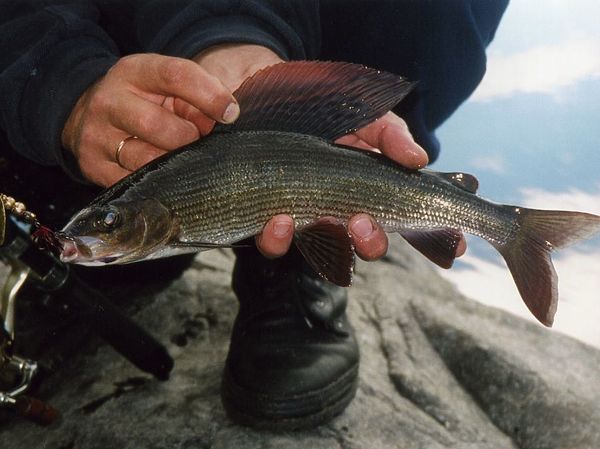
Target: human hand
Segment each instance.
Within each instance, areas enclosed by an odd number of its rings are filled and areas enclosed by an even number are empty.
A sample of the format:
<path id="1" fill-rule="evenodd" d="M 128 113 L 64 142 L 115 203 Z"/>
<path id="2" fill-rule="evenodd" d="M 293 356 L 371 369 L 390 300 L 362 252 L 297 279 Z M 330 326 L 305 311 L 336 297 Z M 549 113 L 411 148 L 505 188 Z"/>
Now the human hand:
<path id="1" fill-rule="evenodd" d="M 341 137 L 337 143 L 358 147 L 370 151 L 379 151 L 407 168 L 417 169 L 422 168 L 427 164 L 428 160 L 427 154 L 414 140 L 405 122 L 394 113 L 389 112 L 378 120 L 366 126 L 354 133 Z M 357 255 L 363 259 L 370 261 L 378 259 L 386 254 L 388 245 L 387 235 L 372 216 L 365 214 L 359 214 L 354 216 L 349 220 L 348 229 L 352 237 Z M 268 257 L 276 257 L 285 254 L 291 245 L 294 231 L 294 224 L 292 218 L 286 215 L 277 215 L 266 224 L 261 235 L 257 236 L 257 245 L 260 251 Z M 456 257 L 462 256 L 466 250 L 466 242 L 463 236 L 456 250 Z"/>
<path id="2" fill-rule="evenodd" d="M 122 58 L 99 80 L 84 92 L 73 109 L 63 129 L 62 138 L 63 146 L 73 152 L 85 177 L 96 184 L 108 186 L 165 152 L 189 143 L 210 132 L 215 122 L 232 123 L 239 114 L 239 107 L 229 89 L 216 78 L 193 61 L 153 54 L 137 54 Z M 115 159 L 117 143 L 134 134 L 140 139 L 129 140 L 120 155 L 120 166 Z"/>

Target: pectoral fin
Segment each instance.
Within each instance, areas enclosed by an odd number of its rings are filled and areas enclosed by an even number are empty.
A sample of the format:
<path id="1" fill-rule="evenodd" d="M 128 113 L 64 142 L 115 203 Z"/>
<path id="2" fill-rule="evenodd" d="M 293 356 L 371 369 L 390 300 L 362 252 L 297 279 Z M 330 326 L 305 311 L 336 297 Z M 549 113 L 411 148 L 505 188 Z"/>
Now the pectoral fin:
<path id="1" fill-rule="evenodd" d="M 245 248 L 253 246 L 251 245 L 242 243 L 222 244 L 212 243 L 208 242 L 190 241 L 178 241 L 174 242 L 171 242 L 170 245 L 176 248 L 195 248 L 199 251 L 212 249 L 219 248 Z"/>
<path id="2" fill-rule="evenodd" d="M 331 217 L 325 217 L 299 231 L 295 234 L 295 243 L 309 265 L 321 276 L 331 282 L 340 286 L 350 286 L 352 282 L 352 277 L 354 266 L 354 250 L 351 238 L 346 227 L 336 219 Z"/>

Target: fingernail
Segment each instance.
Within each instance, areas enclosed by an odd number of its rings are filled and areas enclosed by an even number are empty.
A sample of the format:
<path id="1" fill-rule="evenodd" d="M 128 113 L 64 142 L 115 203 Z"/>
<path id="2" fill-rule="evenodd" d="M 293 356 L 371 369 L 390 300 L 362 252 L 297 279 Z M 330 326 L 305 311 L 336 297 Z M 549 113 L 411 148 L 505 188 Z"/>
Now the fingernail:
<path id="1" fill-rule="evenodd" d="M 233 102 L 228 105 L 223 114 L 222 118 L 223 122 L 229 124 L 229 123 L 233 123 L 238 117 L 240 113 L 240 109 L 238 104 L 236 103 L 238 102 Z"/>
<path id="2" fill-rule="evenodd" d="M 291 225 L 292 224 L 287 221 L 278 221 L 280 222 L 275 222 L 273 225 L 273 232 L 275 236 L 280 238 L 285 237 L 290 234 L 289 233 L 291 229 Z"/>
<path id="3" fill-rule="evenodd" d="M 424 148 L 418 144 L 419 143 L 414 142 L 414 146 L 406 152 L 411 155 L 412 159 L 412 163 L 410 163 L 411 168 L 419 169 L 425 167 L 429 162 L 429 158 L 428 154 Z"/>
<path id="4" fill-rule="evenodd" d="M 427 154 L 426 150 L 419 144 L 416 141 L 414 142 L 416 147 L 423 153 Z"/>
<path id="5" fill-rule="evenodd" d="M 361 217 L 353 223 L 352 227 L 352 231 L 355 236 L 362 239 L 370 236 L 373 232 L 375 228 L 373 222 L 367 217 Z"/>

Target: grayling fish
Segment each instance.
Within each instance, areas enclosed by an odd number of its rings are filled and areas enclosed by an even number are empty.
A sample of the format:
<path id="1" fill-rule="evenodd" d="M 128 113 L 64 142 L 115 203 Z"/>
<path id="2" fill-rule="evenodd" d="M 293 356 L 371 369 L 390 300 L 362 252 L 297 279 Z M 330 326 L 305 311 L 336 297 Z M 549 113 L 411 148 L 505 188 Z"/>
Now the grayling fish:
<path id="1" fill-rule="evenodd" d="M 155 160 L 105 191 L 89 206 L 75 215 L 62 231 L 62 261 L 92 265 L 126 263 L 229 245 L 259 233 L 270 217 L 281 213 L 293 216 L 297 229 L 295 243 L 312 267 L 325 278 L 339 285 L 350 286 L 354 260 L 352 243 L 345 226 L 351 216 L 362 211 L 371 215 L 389 232 L 398 232 L 412 245 L 440 266 L 451 267 L 462 231 L 485 238 L 503 255 L 526 305 L 541 322 L 551 326 L 557 305 L 557 277 L 550 258 L 551 251 L 588 237 L 600 230 L 600 216 L 576 212 L 542 211 L 492 203 L 476 195 L 477 179 L 467 174 L 409 170 L 379 154 L 333 144 L 334 139 L 371 122 L 393 108 L 410 90 L 411 84 L 397 76 L 351 64 L 316 62 L 294 62 L 268 67 L 245 82 L 235 94 L 243 113 L 234 125 L 219 127 L 209 136 Z"/>

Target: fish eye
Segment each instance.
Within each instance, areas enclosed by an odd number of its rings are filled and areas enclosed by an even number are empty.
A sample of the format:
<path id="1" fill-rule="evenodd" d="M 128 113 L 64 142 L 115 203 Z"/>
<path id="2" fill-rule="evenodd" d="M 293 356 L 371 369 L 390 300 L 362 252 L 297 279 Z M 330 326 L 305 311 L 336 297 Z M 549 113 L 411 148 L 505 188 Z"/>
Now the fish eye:
<path id="1" fill-rule="evenodd" d="M 104 227 L 109 228 L 111 228 L 118 224 L 119 219 L 119 215 L 118 212 L 113 210 L 109 210 L 104 216 L 103 220 L 102 218 L 102 223 Z"/>

